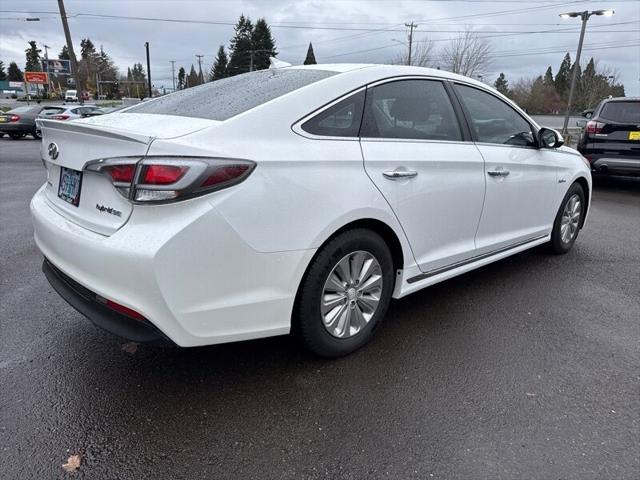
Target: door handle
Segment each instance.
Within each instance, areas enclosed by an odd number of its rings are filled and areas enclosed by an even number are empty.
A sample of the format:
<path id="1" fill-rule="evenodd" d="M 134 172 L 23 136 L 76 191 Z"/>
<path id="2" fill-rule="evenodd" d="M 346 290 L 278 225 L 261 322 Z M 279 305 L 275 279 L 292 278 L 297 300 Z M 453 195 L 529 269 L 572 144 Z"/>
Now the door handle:
<path id="1" fill-rule="evenodd" d="M 413 171 L 401 169 L 397 169 L 392 171 L 388 170 L 383 172 L 383 176 L 391 180 L 396 180 L 406 178 L 412 178 L 418 175 L 418 171 Z"/>
<path id="2" fill-rule="evenodd" d="M 496 177 L 505 177 L 509 175 L 510 171 L 502 169 L 503 168 L 498 168 L 496 169 L 487 171 L 488 175 Z"/>

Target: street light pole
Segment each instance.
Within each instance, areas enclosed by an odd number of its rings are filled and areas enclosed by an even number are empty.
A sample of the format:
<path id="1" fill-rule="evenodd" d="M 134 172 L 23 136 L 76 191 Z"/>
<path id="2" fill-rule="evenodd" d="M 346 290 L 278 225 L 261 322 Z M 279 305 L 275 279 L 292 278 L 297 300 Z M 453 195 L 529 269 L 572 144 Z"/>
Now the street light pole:
<path id="1" fill-rule="evenodd" d="M 610 16 L 614 14 L 614 10 L 599 10 L 595 11 L 572 12 L 559 15 L 562 18 L 571 18 L 580 17 L 582 21 L 582 25 L 576 57 L 572 70 L 572 76 L 568 101 L 567 108 L 562 131 L 562 135 L 567 135 L 567 129 L 571 111 L 577 76 L 577 72 L 580 61 L 587 22 L 592 15 L 599 15 Z"/>

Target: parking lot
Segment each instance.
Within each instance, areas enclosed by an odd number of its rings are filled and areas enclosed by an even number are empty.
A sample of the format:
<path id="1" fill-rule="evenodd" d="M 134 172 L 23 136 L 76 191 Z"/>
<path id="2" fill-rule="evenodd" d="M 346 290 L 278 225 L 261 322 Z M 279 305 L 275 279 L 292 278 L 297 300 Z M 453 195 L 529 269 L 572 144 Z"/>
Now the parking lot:
<path id="1" fill-rule="evenodd" d="M 33 241 L 28 201 L 45 179 L 35 139 L 16 140 L 0 139 L 0 470 L 4 479 L 84 478 L 88 479 L 199 478 L 450 478 L 632 479 L 640 472 L 640 179 L 597 178 L 590 217 L 573 250 L 565 256 L 552 256 L 539 247 L 393 302 L 387 319 L 372 343 L 354 354 L 332 362 L 311 357 L 287 337 L 194 349 L 170 349 L 131 344 L 100 331 L 64 302 L 51 288 L 40 271 L 42 259 Z M 60 467 L 72 453 L 83 455 L 80 470 L 69 475 Z"/>

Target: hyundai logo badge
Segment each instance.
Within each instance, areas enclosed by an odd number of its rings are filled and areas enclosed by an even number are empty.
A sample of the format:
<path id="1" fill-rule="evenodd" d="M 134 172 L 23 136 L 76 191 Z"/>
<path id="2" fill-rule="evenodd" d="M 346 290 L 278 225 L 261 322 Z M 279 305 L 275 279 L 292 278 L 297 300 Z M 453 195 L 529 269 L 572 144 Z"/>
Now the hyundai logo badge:
<path id="1" fill-rule="evenodd" d="M 50 143 L 48 146 L 48 153 L 49 157 L 53 160 L 57 159 L 59 155 L 59 151 L 58 147 L 56 143 Z"/>

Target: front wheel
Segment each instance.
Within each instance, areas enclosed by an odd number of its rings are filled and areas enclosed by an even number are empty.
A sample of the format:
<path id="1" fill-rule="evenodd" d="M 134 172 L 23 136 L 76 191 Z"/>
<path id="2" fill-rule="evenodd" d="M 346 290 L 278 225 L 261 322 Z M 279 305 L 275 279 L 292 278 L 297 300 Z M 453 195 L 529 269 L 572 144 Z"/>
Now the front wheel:
<path id="1" fill-rule="evenodd" d="M 340 234 L 326 244 L 313 260 L 302 282 L 294 311 L 293 328 L 307 348 L 318 355 L 326 357 L 339 357 L 352 352 L 366 344 L 372 337 L 375 329 L 383 319 L 389 306 L 394 284 L 394 270 L 392 256 L 384 240 L 375 232 L 365 229 L 354 229 Z"/>
<path id="2" fill-rule="evenodd" d="M 550 247 L 554 253 L 561 254 L 567 253 L 571 249 L 577 238 L 582 224 L 583 217 L 586 211 L 586 207 L 585 194 L 583 189 L 578 183 L 574 183 L 567 192 L 564 198 L 556 217 L 551 237 Z"/>

